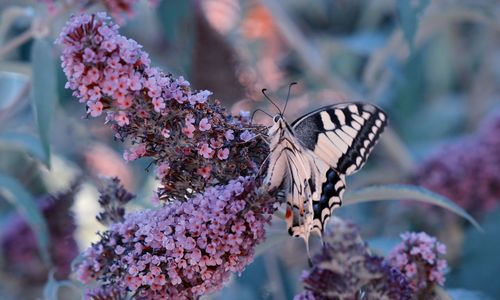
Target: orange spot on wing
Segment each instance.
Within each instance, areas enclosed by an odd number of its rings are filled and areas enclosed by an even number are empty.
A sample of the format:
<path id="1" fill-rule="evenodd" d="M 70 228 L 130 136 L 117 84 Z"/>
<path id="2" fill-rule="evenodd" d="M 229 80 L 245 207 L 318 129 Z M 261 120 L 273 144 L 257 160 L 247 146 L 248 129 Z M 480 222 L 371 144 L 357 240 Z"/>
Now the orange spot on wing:
<path id="1" fill-rule="evenodd" d="M 287 220 L 292 218 L 292 209 L 289 207 L 287 207 L 285 217 Z"/>

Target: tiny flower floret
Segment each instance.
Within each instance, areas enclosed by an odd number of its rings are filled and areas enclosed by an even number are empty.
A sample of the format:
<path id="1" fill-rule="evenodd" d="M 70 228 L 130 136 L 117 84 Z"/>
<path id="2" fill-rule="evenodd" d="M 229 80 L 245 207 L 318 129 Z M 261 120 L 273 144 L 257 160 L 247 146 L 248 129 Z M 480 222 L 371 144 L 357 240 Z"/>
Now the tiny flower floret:
<path id="1" fill-rule="evenodd" d="M 255 136 L 254 134 L 247 130 L 245 130 L 240 136 L 241 140 L 245 141 L 246 142 L 247 142 L 254 138 Z"/>
<path id="2" fill-rule="evenodd" d="M 202 176 L 202 177 L 206 179 L 209 178 L 212 170 L 212 167 L 210 166 L 204 166 L 206 167 L 199 168 L 197 173 Z"/>
<path id="3" fill-rule="evenodd" d="M 170 169 L 170 165 L 168 163 L 164 162 L 157 168 L 156 173 L 157 176 L 160 180 L 164 178 L 168 173 Z"/>
<path id="4" fill-rule="evenodd" d="M 204 118 L 200 121 L 199 126 L 199 130 L 203 132 L 203 131 L 207 131 L 211 129 L 211 125 L 208 120 L 207 118 Z"/>
<path id="5" fill-rule="evenodd" d="M 212 156 L 214 151 L 212 150 L 208 144 L 203 144 L 198 151 L 199 154 L 205 158 L 211 158 Z"/>
<path id="6" fill-rule="evenodd" d="M 162 136 L 165 138 L 170 138 L 170 130 L 166 128 L 163 128 L 161 131 Z"/>
<path id="7" fill-rule="evenodd" d="M 119 126 L 123 126 L 131 124 L 127 116 L 126 112 L 122 111 L 119 111 L 117 115 L 115 115 L 115 120 Z"/>
<path id="8" fill-rule="evenodd" d="M 185 137 L 192 138 L 194 137 L 194 133 L 196 129 L 193 125 L 189 123 L 186 127 L 182 128 L 182 132 L 187 136 Z"/>
<path id="9" fill-rule="evenodd" d="M 234 140 L 234 131 L 230 129 L 228 130 L 224 133 L 224 135 L 227 140 L 227 141 L 231 141 Z"/>
<path id="10" fill-rule="evenodd" d="M 220 160 L 226 160 L 228 157 L 229 153 L 229 149 L 225 148 L 223 149 L 219 149 L 217 153 L 217 155 Z"/>
<path id="11" fill-rule="evenodd" d="M 101 115 L 103 111 L 103 105 L 101 102 L 97 101 L 98 102 L 89 103 L 88 106 L 88 112 L 92 117 L 96 117 Z"/>

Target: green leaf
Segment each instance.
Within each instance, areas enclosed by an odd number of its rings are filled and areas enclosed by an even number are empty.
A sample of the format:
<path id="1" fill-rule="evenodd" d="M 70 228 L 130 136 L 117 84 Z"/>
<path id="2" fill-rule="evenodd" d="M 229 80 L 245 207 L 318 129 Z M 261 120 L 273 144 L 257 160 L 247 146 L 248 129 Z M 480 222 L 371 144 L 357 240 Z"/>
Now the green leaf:
<path id="1" fill-rule="evenodd" d="M 480 231 L 482 230 L 477 221 L 463 209 L 451 200 L 443 196 L 430 191 L 421 187 L 410 185 L 403 185 L 396 184 L 392 185 L 384 185 L 367 187 L 348 193 L 344 196 L 343 205 L 349 205 L 382 200 L 414 200 L 439 206 L 445 208 L 466 219 Z"/>
<path id="2" fill-rule="evenodd" d="M 419 23 L 419 18 L 424 9 L 427 7 L 430 1 L 428 0 L 411 1 L 409 0 L 397 0 L 397 7 L 399 12 L 401 25 L 405 37 L 410 47 L 410 50 L 413 51 L 414 45 L 414 41 L 415 35 L 418 29 Z M 413 3 L 418 2 L 417 5 Z"/>
<path id="3" fill-rule="evenodd" d="M 486 215 L 481 224 L 484 229 L 484 233 L 479 233 L 474 230 L 468 230 L 465 236 L 462 253 L 460 259 L 461 263 L 458 268 L 451 269 L 450 273 L 447 277 L 447 286 L 478 291 L 480 291 L 495 299 L 499 299 L 500 295 L 500 286 L 498 283 L 498 273 L 500 269 L 500 261 L 498 258 L 500 251 L 500 245 L 499 241 L 500 233 L 500 209 L 498 209 Z"/>
<path id="4" fill-rule="evenodd" d="M 28 77 L 23 75 L 10 72 L 0 71 L 0 111 L 14 104 L 19 98 L 22 95 L 28 81 Z"/>
<path id="5" fill-rule="evenodd" d="M 51 261 L 49 253 L 50 238 L 48 228 L 46 222 L 37 205 L 32 195 L 15 179 L 6 175 L 0 174 L 0 191 L 5 197 L 16 209 L 24 218 L 35 234 L 39 248 L 40 254 L 47 266 L 51 266 Z"/>
<path id="6" fill-rule="evenodd" d="M 49 139 L 50 127 L 52 122 L 52 118 L 55 106 L 58 101 L 57 86 L 57 74 L 55 56 L 53 50 L 53 45 L 48 39 L 35 39 L 31 51 L 31 58 L 33 66 L 33 73 L 32 106 L 37 122 L 40 139 L 45 155 L 45 163 L 50 169 L 50 144 Z"/>
<path id="7" fill-rule="evenodd" d="M 67 280 L 59 281 L 55 280 L 54 275 L 54 271 L 51 271 L 49 275 L 49 279 L 47 283 L 45 284 L 43 292 L 43 299 L 46 300 L 58 300 L 58 294 L 59 290 L 61 287 L 65 287 L 74 289 L 80 293 L 80 289 L 71 281 Z"/>
<path id="8" fill-rule="evenodd" d="M 0 133 L 0 145 L 3 143 L 19 147 L 33 155 L 35 157 L 43 161 L 45 158 L 45 154 L 44 150 L 41 145 L 40 141 L 35 137 L 31 135 L 23 133 L 11 132 Z"/>
<path id="9" fill-rule="evenodd" d="M 492 300 L 494 299 L 490 297 L 481 292 L 463 289 L 448 289 L 446 291 L 450 298 L 456 300 Z"/>

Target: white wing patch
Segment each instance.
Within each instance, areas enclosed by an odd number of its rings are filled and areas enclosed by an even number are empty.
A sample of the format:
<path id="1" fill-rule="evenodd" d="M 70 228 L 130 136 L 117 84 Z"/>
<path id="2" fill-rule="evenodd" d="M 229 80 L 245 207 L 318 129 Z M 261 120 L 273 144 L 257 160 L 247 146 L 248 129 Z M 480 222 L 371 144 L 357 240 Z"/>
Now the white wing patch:
<path id="1" fill-rule="evenodd" d="M 329 115 L 326 111 L 320 113 L 321 119 L 323 123 L 324 128 L 327 130 L 331 130 L 335 129 L 335 125 L 332 121 Z"/>

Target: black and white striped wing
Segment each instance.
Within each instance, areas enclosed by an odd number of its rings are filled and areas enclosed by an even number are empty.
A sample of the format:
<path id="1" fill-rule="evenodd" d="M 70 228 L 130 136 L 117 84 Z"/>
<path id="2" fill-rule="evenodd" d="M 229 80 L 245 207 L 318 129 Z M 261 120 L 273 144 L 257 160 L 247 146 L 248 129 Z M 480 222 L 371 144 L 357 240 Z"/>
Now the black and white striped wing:
<path id="1" fill-rule="evenodd" d="M 305 147 L 311 150 L 340 174 L 350 175 L 358 170 L 363 166 L 384 128 L 387 122 L 386 114 L 380 109 L 374 105 L 363 103 L 344 103 L 320 108 L 295 120 L 291 125 L 294 131 L 294 135 Z"/>
<path id="2" fill-rule="evenodd" d="M 325 225 L 334 209 L 341 206 L 343 194 L 345 190 L 345 175 L 340 174 L 329 166 L 319 158 L 315 156 L 314 160 L 313 173 L 316 179 L 314 189 L 318 196 L 312 198 L 313 212 L 313 219 L 311 231 L 314 231 L 321 235 Z"/>

